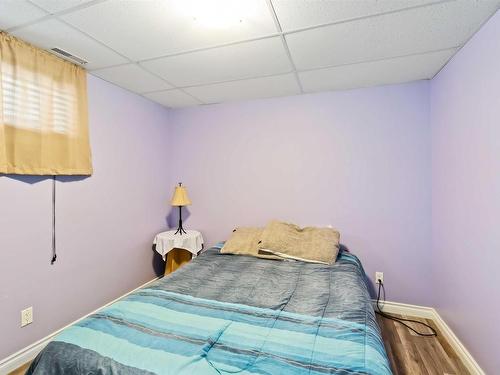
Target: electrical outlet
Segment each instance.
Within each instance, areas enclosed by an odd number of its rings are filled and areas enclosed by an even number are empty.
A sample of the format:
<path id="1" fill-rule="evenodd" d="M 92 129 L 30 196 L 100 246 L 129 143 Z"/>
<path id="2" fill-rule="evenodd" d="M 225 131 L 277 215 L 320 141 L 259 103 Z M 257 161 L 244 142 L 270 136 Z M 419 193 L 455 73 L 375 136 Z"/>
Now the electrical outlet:
<path id="1" fill-rule="evenodd" d="M 380 279 L 383 284 L 384 280 L 384 276 L 383 272 L 376 272 L 375 275 L 375 283 L 378 284 L 379 282 Z"/>
<path id="2" fill-rule="evenodd" d="M 33 322 L 33 308 L 31 307 L 29 307 L 21 311 L 21 327 L 23 327 Z"/>

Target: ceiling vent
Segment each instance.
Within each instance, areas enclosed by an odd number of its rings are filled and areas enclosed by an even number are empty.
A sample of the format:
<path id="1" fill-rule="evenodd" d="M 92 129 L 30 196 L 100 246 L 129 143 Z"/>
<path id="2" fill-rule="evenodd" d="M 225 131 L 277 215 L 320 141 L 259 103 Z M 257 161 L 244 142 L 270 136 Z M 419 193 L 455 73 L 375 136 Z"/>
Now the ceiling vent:
<path id="1" fill-rule="evenodd" d="M 56 54 L 61 56 L 78 64 L 83 65 L 87 64 L 88 62 L 78 57 L 73 55 L 66 51 L 56 47 L 57 48 L 53 48 L 50 50 L 56 53 Z"/>

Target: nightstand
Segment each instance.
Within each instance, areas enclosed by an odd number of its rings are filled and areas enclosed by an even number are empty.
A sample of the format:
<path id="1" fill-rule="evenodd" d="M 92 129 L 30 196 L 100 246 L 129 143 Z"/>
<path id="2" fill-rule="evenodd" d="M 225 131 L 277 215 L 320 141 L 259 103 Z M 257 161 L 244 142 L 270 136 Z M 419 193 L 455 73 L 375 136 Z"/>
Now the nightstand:
<path id="1" fill-rule="evenodd" d="M 188 262 L 198 254 L 203 248 L 203 238 L 200 232 L 193 230 L 189 230 L 184 234 L 176 234 L 174 230 L 158 233 L 154 239 L 155 249 L 162 257 L 166 262 L 165 275 L 175 271 L 179 267 Z"/>

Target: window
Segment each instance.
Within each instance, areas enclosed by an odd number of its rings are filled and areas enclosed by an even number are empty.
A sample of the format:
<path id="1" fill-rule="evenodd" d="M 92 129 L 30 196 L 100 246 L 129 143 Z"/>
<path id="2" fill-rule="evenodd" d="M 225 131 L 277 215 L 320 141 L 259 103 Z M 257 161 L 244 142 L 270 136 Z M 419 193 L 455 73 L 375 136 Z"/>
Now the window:
<path id="1" fill-rule="evenodd" d="M 70 86 L 58 88 L 43 86 L 34 82 L 20 79 L 15 79 L 13 74 L 7 72 L 11 69 L 6 68 L 2 75 L 3 114 L 5 123 L 15 127 L 35 130 L 42 129 L 63 134 L 70 133 L 74 126 L 73 122 L 75 107 L 75 102 L 74 98 L 76 94 Z M 20 76 L 26 76 L 26 74 L 21 73 Z"/>

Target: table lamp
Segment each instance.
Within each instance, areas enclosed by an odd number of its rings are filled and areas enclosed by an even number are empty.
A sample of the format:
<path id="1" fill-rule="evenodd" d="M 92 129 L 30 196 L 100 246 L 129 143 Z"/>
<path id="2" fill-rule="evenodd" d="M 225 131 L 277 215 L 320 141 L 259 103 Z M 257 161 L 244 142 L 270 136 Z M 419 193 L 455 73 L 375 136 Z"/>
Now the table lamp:
<path id="1" fill-rule="evenodd" d="M 183 227 L 182 222 L 182 206 L 192 205 L 187 193 L 186 188 L 182 186 L 181 181 L 175 188 L 171 203 L 172 206 L 179 206 L 179 221 L 178 228 L 175 234 L 179 233 L 181 235 L 186 232 Z"/>

